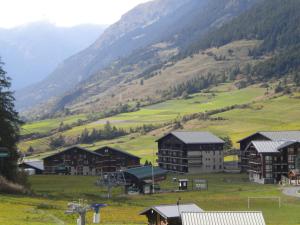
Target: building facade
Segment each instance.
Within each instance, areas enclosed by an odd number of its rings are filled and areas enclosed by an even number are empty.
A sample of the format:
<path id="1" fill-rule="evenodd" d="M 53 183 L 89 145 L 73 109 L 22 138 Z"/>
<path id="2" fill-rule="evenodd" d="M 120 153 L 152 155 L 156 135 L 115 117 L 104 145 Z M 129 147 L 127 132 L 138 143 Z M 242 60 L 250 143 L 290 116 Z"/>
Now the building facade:
<path id="1" fill-rule="evenodd" d="M 279 182 L 283 178 L 281 176 L 288 177 L 289 172 L 296 169 L 300 169 L 300 143 L 292 141 L 252 141 L 246 150 L 248 157 L 248 167 L 249 179 L 254 182 L 266 184 L 267 183 L 275 183 Z"/>
<path id="2" fill-rule="evenodd" d="M 223 171 L 223 166 L 224 156 L 223 151 L 224 145 L 224 141 L 212 134 L 208 132 L 189 132 L 182 131 L 178 132 L 172 132 L 168 134 L 157 140 L 158 144 L 158 153 L 157 151 L 158 160 L 157 161 L 159 166 L 164 169 L 169 171 L 181 173 L 210 173 L 219 172 Z"/>
<path id="3" fill-rule="evenodd" d="M 276 132 L 258 132 L 239 141 L 241 153 L 241 165 L 244 171 L 248 172 L 250 181 L 260 183 L 278 183 L 283 177 L 288 177 L 289 172 L 293 170 L 300 169 L 300 131 L 278 131 Z"/>
<path id="4" fill-rule="evenodd" d="M 81 147 L 74 146 L 44 158 L 43 160 L 44 164 L 44 174 L 54 174 L 77 175 L 99 175 L 102 173 L 113 172 L 124 169 L 129 168 L 140 166 L 140 158 L 138 157 L 123 151 L 109 147 L 104 147 L 99 149 L 95 151 L 91 151 Z"/>
<path id="5" fill-rule="evenodd" d="M 99 149 L 95 150 L 95 152 L 101 154 L 103 158 L 102 167 L 102 171 L 105 172 L 112 172 L 129 168 L 136 167 L 140 166 L 140 157 L 138 157 L 127 152 L 117 149 L 106 146 Z"/>
<path id="6" fill-rule="evenodd" d="M 44 174 L 54 174 L 75 175 L 96 175 L 101 173 L 102 163 L 103 157 L 99 154 L 77 146 L 71 147 L 57 153 L 44 158 Z"/>
<path id="7" fill-rule="evenodd" d="M 183 204 L 165 205 L 161 205 L 153 206 L 144 210 L 139 214 L 147 217 L 148 223 L 150 225 L 182 225 L 182 219 L 181 217 L 182 213 L 186 212 L 190 212 L 197 213 L 203 212 L 203 210 L 193 203 L 189 203 L 187 204 Z"/>
<path id="8" fill-rule="evenodd" d="M 249 156 L 248 155 L 248 151 L 246 151 L 246 149 L 252 141 L 290 141 L 288 140 L 295 141 L 300 141 L 300 131 L 265 131 L 261 132 L 257 132 L 238 141 L 240 145 L 240 164 L 242 171 L 247 172 L 249 168 L 248 160 Z"/>

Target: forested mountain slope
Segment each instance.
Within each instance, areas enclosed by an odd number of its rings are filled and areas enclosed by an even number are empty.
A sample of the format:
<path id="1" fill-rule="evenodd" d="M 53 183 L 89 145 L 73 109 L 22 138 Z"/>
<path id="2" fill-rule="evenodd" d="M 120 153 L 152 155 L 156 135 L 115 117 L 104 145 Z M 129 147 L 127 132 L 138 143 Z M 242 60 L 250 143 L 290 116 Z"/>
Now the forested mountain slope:
<path id="1" fill-rule="evenodd" d="M 296 0 L 264 0 L 256 5 L 248 11 L 239 16 L 229 23 L 207 34 L 202 38 L 200 38 L 189 46 L 179 54 L 182 58 L 186 57 L 201 50 L 214 46 L 220 46 L 237 40 L 246 39 L 250 40 L 252 39 L 263 40 L 262 44 L 253 51 L 248 53 L 254 57 L 258 57 L 264 54 L 276 53 L 276 56 L 256 66 L 252 72 L 253 73 L 267 79 L 274 76 L 281 77 L 289 72 L 299 70 L 300 62 L 300 31 L 299 27 L 300 15 L 300 1 Z"/>

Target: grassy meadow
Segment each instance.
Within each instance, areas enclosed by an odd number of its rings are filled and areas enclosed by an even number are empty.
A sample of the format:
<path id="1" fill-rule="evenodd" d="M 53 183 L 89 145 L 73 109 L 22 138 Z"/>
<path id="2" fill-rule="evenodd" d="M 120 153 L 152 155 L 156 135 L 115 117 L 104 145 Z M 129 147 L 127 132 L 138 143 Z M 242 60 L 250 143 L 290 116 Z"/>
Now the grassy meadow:
<path id="1" fill-rule="evenodd" d="M 68 202 L 80 199 L 84 199 L 91 203 L 107 203 L 108 207 L 104 208 L 101 213 L 102 220 L 102 224 L 146 224 L 146 218 L 137 214 L 143 209 L 150 206 L 158 204 L 175 204 L 180 196 L 182 203 L 193 202 L 205 210 L 234 210 L 232 211 L 248 210 L 247 205 L 247 197 L 274 196 L 282 198 L 282 207 L 278 208 L 278 202 L 270 200 L 252 200 L 250 210 L 258 210 L 263 212 L 267 225 L 295 225 L 300 224 L 300 199 L 295 199 L 281 195 L 280 187 L 276 185 L 262 185 L 249 183 L 246 175 L 242 174 L 214 174 L 212 175 L 188 175 L 179 177 L 188 177 L 190 180 L 194 178 L 203 178 L 208 180 L 208 191 L 172 192 L 152 195 L 128 196 L 124 195 L 121 188 L 114 189 L 113 194 L 113 198 L 108 200 L 105 196 L 107 191 L 102 188 L 95 186 L 96 177 L 64 176 L 31 176 L 30 179 L 35 196 L 28 196 L 0 195 L 0 225 L 11 225 L 68 224 L 75 224 L 76 215 L 64 215 Z M 172 181 L 173 176 L 179 178 L 178 175 L 170 174 L 166 180 L 160 184 L 162 189 L 173 191 L 177 190 L 177 184 Z M 88 224 L 92 224 L 92 212 L 87 215 L 88 220 Z"/>
<path id="2" fill-rule="evenodd" d="M 73 127 L 72 129 L 59 133 L 68 138 L 75 138 L 79 136 L 84 129 L 92 130 L 93 128 L 100 129 L 105 125 L 106 121 L 110 121 L 111 124 L 119 128 L 129 129 L 148 124 L 158 125 L 170 122 L 185 115 L 217 109 L 238 104 L 250 103 L 257 100 L 265 98 L 264 94 L 266 89 L 254 86 L 239 90 L 234 88 L 232 84 L 224 84 L 213 89 L 211 93 L 200 93 L 191 95 L 189 99 L 178 99 L 172 100 L 142 108 L 137 112 L 124 113 L 80 126 Z M 151 135 L 147 134 L 143 135 L 128 136 L 113 140 L 94 143 L 95 146 L 109 144 L 132 152 L 139 151 L 141 154 L 145 150 L 154 146 L 153 142 L 156 138 Z M 74 122 L 79 118 L 84 119 L 84 115 L 80 115 L 58 119 L 39 121 L 24 125 L 24 129 L 29 133 L 34 133 L 35 132 L 42 133 L 58 127 L 62 120 L 65 124 Z M 19 144 L 19 148 L 24 151 L 30 146 L 37 149 L 48 150 L 50 137 L 24 141 Z M 142 139 L 143 144 L 140 145 L 136 139 Z M 143 150 L 138 150 L 141 146 Z M 146 140 L 150 140 L 145 143 L 143 142 Z M 143 157 L 145 155 L 139 155 Z"/>
<path id="3" fill-rule="evenodd" d="M 163 124 L 172 121 L 185 115 L 217 109 L 238 104 L 250 104 L 250 107 L 231 110 L 211 116 L 217 118 L 223 118 L 220 120 L 200 120 L 196 119 L 183 124 L 183 129 L 190 130 L 205 130 L 210 131 L 220 136 L 229 136 L 232 140 L 235 146 L 238 147 L 236 141 L 243 137 L 260 130 L 299 130 L 300 125 L 299 118 L 300 109 L 299 92 L 289 96 L 287 95 L 280 96 L 266 95 L 266 89 L 256 85 L 241 89 L 236 89 L 233 84 L 228 83 L 213 88 L 207 93 L 199 93 L 192 95 L 187 99 L 176 99 L 141 108 L 139 111 L 121 114 L 76 127 L 61 133 L 64 136 L 68 138 L 75 138 L 79 136 L 84 129 L 102 128 L 107 121 L 117 127 L 127 129 L 132 128 L 146 124 Z M 120 148 L 137 155 L 141 157 L 142 161 L 149 160 L 153 161 L 153 152 L 156 148 L 155 140 L 164 133 L 169 132 L 171 127 L 167 126 L 146 134 L 133 134 L 110 140 L 99 141 L 89 145 L 81 145 L 93 150 L 105 145 Z M 50 123 L 52 127 L 59 126 L 60 122 L 68 123 L 76 121 L 76 116 L 71 116 L 63 119 L 57 119 L 42 121 L 24 125 L 27 131 L 38 132 L 42 132 L 48 129 Z M 24 141 L 19 144 L 19 148 L 24 151 L 30 146 L 36 149 L 39 149 L 45 152 L 33 156 L 40 158 L 54 152 L 49 150 L 49 145 L 50 137 Z M 77 117 L 84 119 L 84 114 Z"/>

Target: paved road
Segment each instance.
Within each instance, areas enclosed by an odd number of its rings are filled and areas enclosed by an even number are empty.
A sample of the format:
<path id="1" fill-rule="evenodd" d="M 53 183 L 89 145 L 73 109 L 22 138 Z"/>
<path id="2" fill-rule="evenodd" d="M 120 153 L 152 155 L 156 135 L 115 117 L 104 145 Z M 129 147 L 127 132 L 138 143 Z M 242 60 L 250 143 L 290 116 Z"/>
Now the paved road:
<path id="1" fill-rule="evenodd" d="M 296 187 L 285 187 L 282 192 L 283 192 L 283 194 L 293 197 L 300 198 L 300 193 L 299 195 L 300 187 L 300 186 Z"/>

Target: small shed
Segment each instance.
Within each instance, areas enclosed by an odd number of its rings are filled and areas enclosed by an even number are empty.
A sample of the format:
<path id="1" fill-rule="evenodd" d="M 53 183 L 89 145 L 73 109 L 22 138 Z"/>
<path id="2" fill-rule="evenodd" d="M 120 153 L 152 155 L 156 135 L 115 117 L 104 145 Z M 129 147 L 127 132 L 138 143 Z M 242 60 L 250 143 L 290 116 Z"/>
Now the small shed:
<path id="1" fill-rule="evenodd" d="M 163 205 L 153 206 L 144 210 L 140 213 L 140 215 L 144 215 L 146 216 L 148 220 L 148 224 L 153 225 L 159 225 L 163 224 L 168 225 L 181 225 L 181 214 L 184 212 L 203 212 L 203 210 L 193 203 L 186 203 L 188 204 L 183 204 Z"/>
<path id="2" fill-rule="evenodd" d="M 188 181 L 190 180 L 186 179 L 180 179 L 178 180 L 179 190 L 187 190 L 188 188 Z"/>
<path id="3" fill-rule="evenodd" d="M 28 171 L 30 175 L 33 174 L 43 174 L 44 170 L 44 166 L 43 161 L 39 160 L 35 161 L 23 161 L 23 162 L 19 164 L 19 168 L 23 169 L 24 171 Z M 31 172 L 32 171 L 34 172 Z"/>
<path id="4" fill-rule="evenodd" d="M 166 179 L 167 171 L 158 167 L 146 166 L 141 167 L 131 168 L 124 171 L 124 175 L 127 183 L 129 184 L 126 188 L 134 187 L 138 188 L 141 193 L 143 193 L 147 194 L 152 192 L 153 186 L 152 188 L 153 183 L 152 176 L 154 179 L 154 183 L 157 184 L 157 183 Z M 157 185 L 153 187 L 157 189 Z"/>
<path id="5" fill-rule="evenodd" d="M 249 211 L 239 212 L 192 212 L 186 211 L 181 214 L 182 221 L 182 225 L 266 225 L 262 212 Z"/>
<path id="6" fill-rule="evenodd" d="M 291 170 L 288 174 L 288 176 L 290 184 L 296 185 L 300 185 L 300 170 L 298 169 L 294 169 L 296 170 Z"/>

